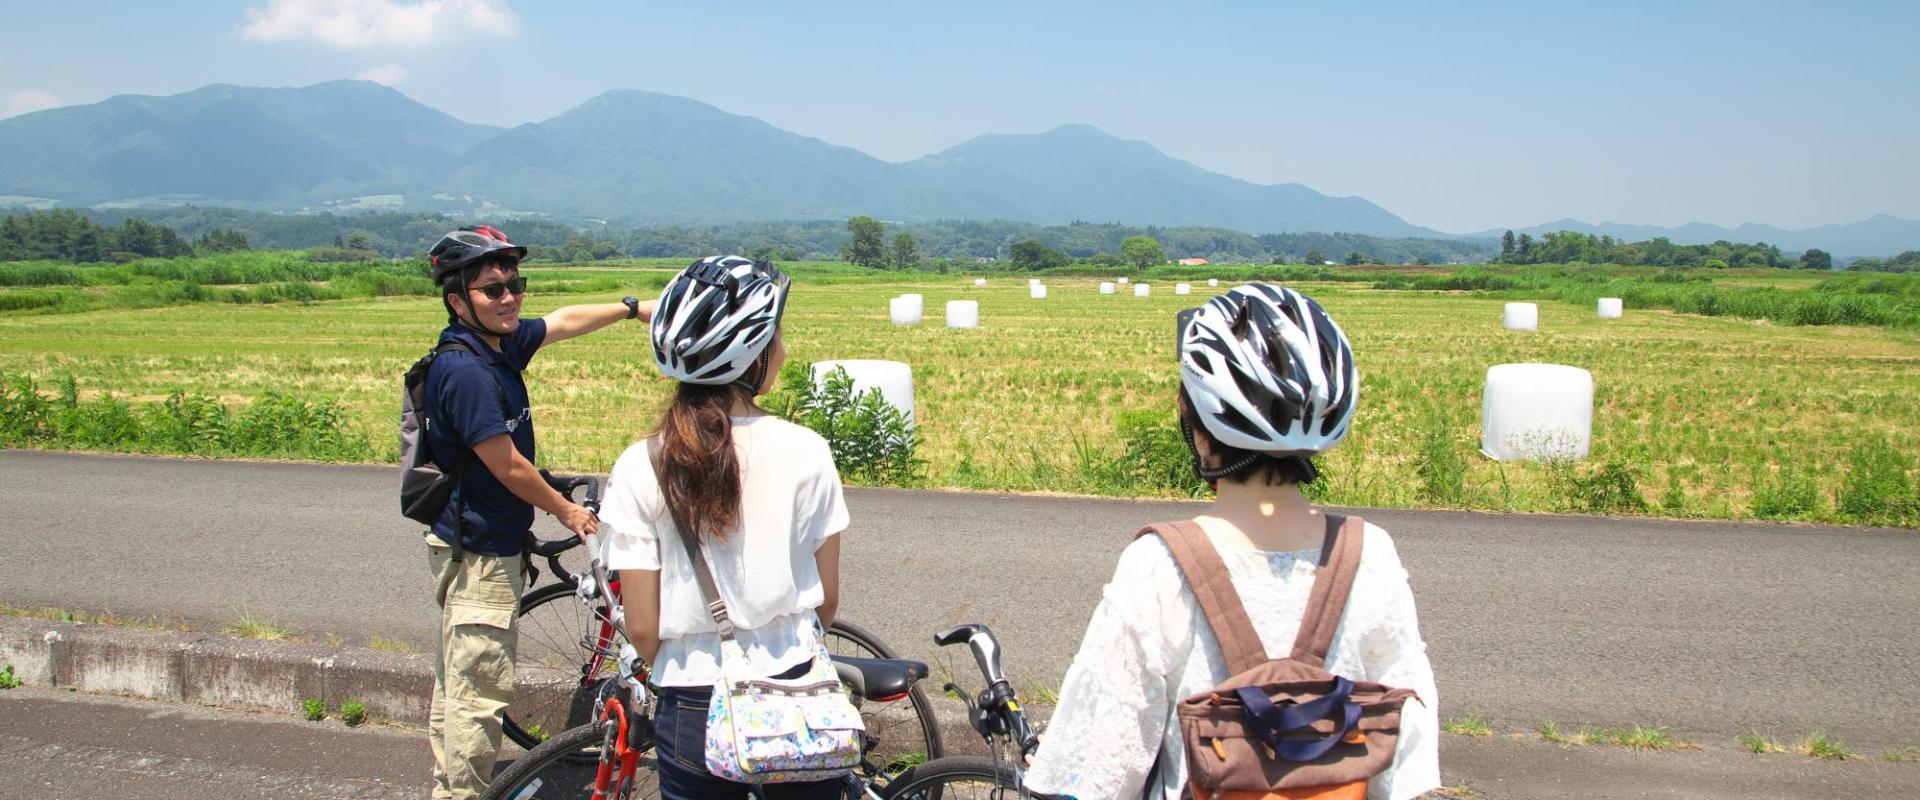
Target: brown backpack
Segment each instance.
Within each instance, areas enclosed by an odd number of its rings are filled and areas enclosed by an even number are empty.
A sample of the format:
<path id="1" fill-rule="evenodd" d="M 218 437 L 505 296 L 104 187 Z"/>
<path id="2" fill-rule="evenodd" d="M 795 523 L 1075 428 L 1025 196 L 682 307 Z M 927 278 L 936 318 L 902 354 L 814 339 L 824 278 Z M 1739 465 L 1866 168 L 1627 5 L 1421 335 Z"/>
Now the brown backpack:
<path id="1" fill-rule="evenodd" d="M 1135 535 L 1156 534 L 1163 539 L 1181 570 L 1223 652 L 1231 676 L 1209 691 L 1181 700 L 1177 706 L 1192 796 L 1212 800 L 1253 800 L 1257 798 L 1364 800 L 1368 779 L 1390 767 L 1394 756 L 1402 704 L 1415 692 L 1336 676 L 1323 667 L 1354 581 L 1363 549 L 1364 521 L 1328 514 L 1326 538 L 1309 601 L 1290 656 L 1270 660 L 1239 598 L 1220 555 L 1196 522 L 1184 521 L 1150 525 Z"/>

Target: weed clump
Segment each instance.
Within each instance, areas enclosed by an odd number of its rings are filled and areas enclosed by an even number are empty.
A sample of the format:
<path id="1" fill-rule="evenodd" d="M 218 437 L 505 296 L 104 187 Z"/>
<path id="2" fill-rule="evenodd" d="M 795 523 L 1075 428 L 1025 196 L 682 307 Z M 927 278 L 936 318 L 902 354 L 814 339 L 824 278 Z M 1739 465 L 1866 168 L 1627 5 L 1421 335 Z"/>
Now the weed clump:
<path id="1" fill-rule="evenodd" d="M 9 690 L 20 687 L 23 683 L 15 674 L 13 666 L 9 664 L 0 669 L 0 690 Z"/>
<path id="2" fill-rule="evenodd" d="M 1804 519 L 1816 516 L 1822 509 L 1819 489 L 1813 478 L 1806 470 L 1784 465 L 1775 477 L 1769 481 L 1764 475 L 1756 475 L 1752 511 L 1757 518 L 1775 520 Z"/>
<path id="3" fill-rule="evenodd" d="M 358 726 L 366 720 L 367 711 L 364 703 L 357 701 L 346 701 L 341 704 L 338 710 L 342 722 L 350 727 Z"/>
<path id="4" fill-rule="evenodd" d="M 1849 468 L 1838 493 L 1837 506 L 1839 513 L 1850 520 L 1901 525 L 1920 520 L 1920 498 L 1916 498 L 1908 473 L 1912 466 L 1911 460 L 1881 437 L 1861 442 L 1849 455 Z"/>
<path id="5" fill-rule="evenodd" d="M 1438 406 L 1430 408 L 1419 441 L 1419 459 L 1415 468 L 1421 482 L 1420 489 L 1421 497 L 1432 503 L 1445 506 L 1455 506 L 1463 504 L 1467 498 L 1465 480 L 1468 463 L 1457 444 L 1451 423 Z"/>
<path id="6" fill-rule="evenodd" d="M 316 699 L 307 699 L 302 701 L 302 707 L 303 715 L 307 721 L 322 721 L 326 715 L 326 711 L 324 703 L 320 700 Z"/>

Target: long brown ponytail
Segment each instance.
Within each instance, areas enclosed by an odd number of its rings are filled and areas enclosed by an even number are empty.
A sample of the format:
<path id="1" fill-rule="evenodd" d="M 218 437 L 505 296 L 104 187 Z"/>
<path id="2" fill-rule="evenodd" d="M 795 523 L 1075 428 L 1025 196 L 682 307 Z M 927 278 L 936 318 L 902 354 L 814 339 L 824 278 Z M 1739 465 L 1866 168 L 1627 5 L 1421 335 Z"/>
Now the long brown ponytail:
<path id="1" fill-rule="evenodd" d="M 677 527 L 697 541 L 723 540 L 734 526 L 739 516 L 742 487 L 739 460 L 733 443 L 731 409 L 735 396 L 743 390 L 732 386 L 701 385 L 682 382 L 655 431 L 661 444 L 654 456 L 654 466 L 662 493 Z"/>

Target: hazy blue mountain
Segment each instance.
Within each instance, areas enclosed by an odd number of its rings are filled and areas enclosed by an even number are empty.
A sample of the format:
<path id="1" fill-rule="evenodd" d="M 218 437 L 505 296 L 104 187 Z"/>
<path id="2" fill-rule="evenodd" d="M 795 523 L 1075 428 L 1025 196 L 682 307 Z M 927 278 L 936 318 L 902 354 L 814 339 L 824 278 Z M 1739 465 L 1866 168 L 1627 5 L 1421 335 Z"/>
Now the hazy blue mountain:
<path id="1" fill-rule="evenodd" d="M 444 173 L 453 157 L 498 132 L 496 128 L 466 123 L 413 101 L 386 86 L 364 81 L 339 81 L 294 89 L 214 85 L 166 97 L 122 95 L 91 105 L 52 109 L 0 120 L 0 194 L 56 198 L 71 206 L 159 198 L 256 205 L 409 190 L 429 175 Z"/>
<path id="2" fill-rule="evenodd" d="M 862 213 L 918 217 L 938 212 L 939 207 L 904 179 L 899 168 L 854 150 L 788 132 L 754 118 L 735 115 L 690 99 L 633 90 L 609 91 L 549 120 L 518 126 L 465 152 L 446 184 L 459 192 L 481 194 L 503 205 L 570 215 L 647 222 L 839 218 Z"/>
<path id="3" fill-rule="evenodd" d="M 1769 225 L 1749 223 L 1730 228 L 1697 222 L 1671 227 L 1614 223 L 1593 224 L 1573 219 L 1566 219 L 1513 230 L 1538 236 L 1545 233 L 1564 230 L 1593 235 L 1607 235 L 1627 241 L 1644 241 L 1663 236 L 1678 244 L 1704 244 L 1720 241 L 1773 244 L 1790 253 L 1818 247 L 1840 257 L 1871 256 L 1880 257 L 1920 248 L 1920 221 L 1903 219 L 1885 215 L 1876 215 L 1860 222 L 1828 225 L 1798 230 L 1789 230 Z M 1499 236 L 1503 230 L 1495 229 L 1474 234 L 1478 237 Z"/>
<path id="4" fill-rule="evenodd" d="M 1159 226 L 1214 226 L 1252 233 L 1344 232 L 1386 237 L 1449 237 L 1405 221 L 1360 197 L 1328 197 L 1299 184 L 1256 185 L 1166 155 L 1146 142 L 1124 140 L 1086 125 L 1066 125 L 1038 135 L 986 135 L 911 162 L 891 163 L 689 99 L 633 90 L 610 91 L 553 118 L 507 130 L 467 123 L 374 82 L 336 81 L 297 89 L 212 85 L 169 97 L 123 95 L 90 105 L 52 109 L 0 120 L 0 196 L 46 197 L 68 206 L 122 207 L 193 203 L 281 211 L 352 208 L 354 197 L 402 194 L 405 209 L 475 213 L 540 212 L 568 221 L 590 218 L 643 224 L 838 219 L 861 213 L 889 220 L 992 219 L 1055 225 L 1076 220 Z M 1820 246 L 1838 256 L 1890 254 L 1920 247 L 1920 222 L 1881 216 L 1858 223 L 1791 232 L 1758 224 L 1729 229 L 1696 223 L 1672 229 L 1563 220 L 1520 230 L 1535 233 L 1565 229 L 1638 240 L 1664 235 L 1678 242 L 1765 241 L 1790 251 Z M 1455 238 L 1498 236 L 1496 230 Z"/>
<path id="5" fill-rule="evenodd" d="M 1384 236 L 1447 236 L 1447 234 L 1410 224 L 1361 197 L 1333 198 L 1298 184 L 1258 185 L 1209 171 L 1166 155 L 1147 142 L 1122 139 L 1087 125 L 1066 125 L 1038 135 L 985 135 L 902 166 L 949 202 L 954 217 L 1016 219 L 1052 225 L 1077 220 L 1223 227 L 1256 233 L 1339 231 Z"/>

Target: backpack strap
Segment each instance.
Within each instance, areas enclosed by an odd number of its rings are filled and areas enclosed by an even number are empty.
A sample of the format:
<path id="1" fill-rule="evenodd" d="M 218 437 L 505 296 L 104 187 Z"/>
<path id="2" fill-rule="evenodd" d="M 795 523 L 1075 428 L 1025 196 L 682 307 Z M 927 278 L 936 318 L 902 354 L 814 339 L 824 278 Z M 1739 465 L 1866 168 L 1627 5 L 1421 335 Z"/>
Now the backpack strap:
<path id="1" fill-rule="evenodd" d="M 1327 522 L 1326 540 L 1322 547 L 1320 565 L 1290 658 L 1317 667 L 1322 667 L 1336 633 L 1355 580 L 1363 549 L 1365 521 L 1359 517 L 1325 514 Z"/>
<path id="2" fill-rule="evenodd" d="M 1151 524 L 1137 533 L 1136 537 L 1148 534 L 1158 535 L 1166 544 L 1202 611 L 1221 648 L 1231 674 L 1238 674 L 1270 659 L 1235 589 L 1223 560 L 1202 529 L 1191 520 Z"/>
<path id="3" fill-rule="evenodd" d="M 464 561 L 464 544 L 463 515 L 465 499 L 463 495 L 455 505 L 452 527 L 453 541 L 448 543 L 450 548 L 450 560 L 455 563 Z M 455 490 L 457 493 L 470 457 L 474 454 L 471 449 L 463 448 L 446 474 L 455 482 Z M 437 359 L 440 354 L 450 350 L 459 350 L 471 356 L 477 356 L 469 346 L 456 340 L 450 340 L 437 344 L 432 353 Z M 430 437 L 423 430 L 421 442 L 427 446 L 430 457 L 432 453 Z"/>

